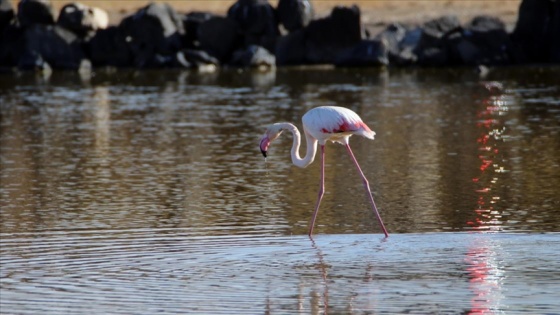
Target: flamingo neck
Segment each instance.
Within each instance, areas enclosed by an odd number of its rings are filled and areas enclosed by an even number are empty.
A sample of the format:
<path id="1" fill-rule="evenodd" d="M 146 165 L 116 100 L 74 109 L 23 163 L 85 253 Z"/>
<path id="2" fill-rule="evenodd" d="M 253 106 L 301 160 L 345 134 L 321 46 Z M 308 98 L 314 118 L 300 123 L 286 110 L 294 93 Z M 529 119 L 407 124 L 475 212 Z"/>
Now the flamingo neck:
<path id="1" fill-rule="evenodd" d="M 281 128 L 288 130 L 292 133 L 293 137 L 293 143 L 291 151 L 291 157 L 293 164 L 299 167 L 304 168 L 311 164 L 314 160 L 316 154 L 317 148 L 317 140 L 309 135 L 310 134 L 305 133 L 306 139 L 307 150 L 304 158 L 301 158 L 299 152 L 301 141 L 301 136 L 299 131 L 297 127 L 291 123 L 287 123 Z"/>

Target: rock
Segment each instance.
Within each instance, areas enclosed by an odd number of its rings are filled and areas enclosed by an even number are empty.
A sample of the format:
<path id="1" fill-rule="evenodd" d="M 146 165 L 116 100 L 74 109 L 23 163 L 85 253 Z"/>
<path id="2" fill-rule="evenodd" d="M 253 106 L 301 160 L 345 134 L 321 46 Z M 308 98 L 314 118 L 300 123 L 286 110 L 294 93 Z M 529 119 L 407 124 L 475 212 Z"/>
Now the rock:
<path id="1" fill-rule="evenodd" d="M 57 24 L 73 32 L 81 38 L 90 37 L 95 33 L 95 31 L 101 28 L 106 28 L 108 24 L 108 16 L 106 12 L 98 8 L 92 8 L 80 3 L 72 3 L 65 5 L 61 10 L 57 22 Z"/>
<path id="2" fill-rule="evenodd" d="M 17 16 L 19 22 L 22 27 L 25 27 L 34 24 L 46 24 L 50 25 L 55 23 L 54 12 L 51 4 L 49 0 L 21 0 L 18 5 L 18 9 Z"/>
<path id="3" fill-rule="evenodd" d="M 198 29 L 198 39 L 200 43 L 200 48 L 219 59 L 223 63 L 230 59 L 232 54 L 239 42 L 239 31 L 238 24 L 230 18 L 224 17 L 214 17 L 201 23 Z"/>
<path id="4" fill-rule="evenodd" d="M 422 28 L 422 32 L 419 45 L 430 47 L 436 46 L 440 44 L 442 39 L 448 34 L 453 31 L 461 28 L 460 22 L 456 16 L 442 16 L 442 17 L 435 19 L 429 21 L 423 24 Z"/>
<path id="5" fill-rule="evenodd" d="M 421 28 L 417 27 L 410 29 L 399 23 L 394 23 L 387 26 L 385 30 L 384 30 L 376 36 L 376 39 L 384 41 L 386 46 L 389 63 L 392 64 L 401 66 L 414 64 L 417 60 L 416 56 L 413 52 L 414 48 L 418 45 L 422 32 Z"/>
<path id="6" fill-rule="evenodd" d="M 304 29 L 305 35 L 305 61 L 312 64 L 327 63 L 333 63 L 336 57 L 345 50 L 358 44 L 361 40 L 361 33 L 360 11 L 357 6 L 347 7 L 336 6 L 328 17 L 311 21 L 308 26 Z"/>
<path id="7" fill-rule="evenodd" d="M 183 19 L 183 23 L 185 31 L 185 38 L 184 36 L 185 47 L 193 49 L 194 48 L 198 48 L 200 45 L 198 35 L 199 26 L 203 23 L 215 17 L 219 17 L 217 15 L 207 12 L 202 12 L 194 11 L 196 12 L 191 12 L 185 15 Z"/>
<path id="8" fill-rule="evenodd" d="M 22 55 L 21 55 L 18 61 L 18 69 L 26 71 L 47 71 L 52 72 L 52 69 L 48 62 L 45 61 L 42 57 L 42 55 L 35 51 L 27 51 Z"/>
<path id="9" fill-rule="evenodd" d="M 21 56 L 22 52 L 22 41 L 24 29 L 20 27 L 13 23 L 8 25 L 0 35 L 0 67 L 5 68 L 12 68 L 16 67 Z"/>
<path id="10" fill-rule="evenodd" d="M 305 34 L 304 30 L 299 30 L 294 32 L 293 32 L 279 38 L 276 45 L 275 55 L 276 57 L 276 63 L 278 66 L 291 65 L 300 65 L 305 63 Z"/>
<path id="11" fill-rule="evenodd" d="M 487 16 L 478 16 L 465 26 L 461 37 L 455 43 L 454 50 L 458 57 L 460 63 L 467 65 L 506 65 L 512 63 L 512 45 L 504 23 L 498 18 Z"/>
<path id="12" fill-rule="evenodd" d="M 246 68 L 257 68 L 261 69 L 265 68 L 267 69 L 275 67 L 275 56 L 263 47 L 258 46 L 254 45 L 249 45 L 246 49 L 235 51 L 232 58 L 231 65 L 234 66 Z"/>
<path id="13" fill-rule="evenodd" d="M 0 0 L 0 41 L 4 30 L 13 22 L 15 15 L 12 5 L 10 1 L 11 0 Z"/>
<path id="14" fill-rule="evenodd" d="M 397 23 L 391 23 L 381 32 L 375 38 L 379 40 L 384 40 L 386 44 L 388 52 L 392 54 L 398 54 L 401 49 L 400 44 L 403 40 L 405 36 L 407 31 L 406 27 L 401 24 Z"/>
<path id="15" fill-rule="evenodd" d="M 15 66 L 14 42 L 17 42 L 17 38 L 19 37 L 19 34 L 16 34 L 14 23 L 15 14 L 10 0 L 0 0 L 0 67 L 5 67 L 10 68 Z"/>
<path id="16" fill-rule="evenodd" d="M 360 43 L 340 54 L 335 60 L 334 65 L 341 67 L 362 67 L 383 66 L 389 64 L 387 44 L 382 40 L 362 40 Z"/>
<path id="17" fill-rule="evenodd" d="M 511 37 L 511 39 L 518 53 L 516 56 L 519 62 L 528 63 L 552 62 L 556 63 L 560 62 L 560 1 L 550 0 L 523 0 L 520 5 L 517 23 Z"/>
<path id="18" fill-rule="evenodd" d="M 42 64 L 47 63 L 54 69 L 60 69 L 79 70 L 83 62 L 86 57 L 82 50 L 81 43 L 75 34 L 57 25 L 51 25 L 35 24 L 26 28 L 24 32 L 21 44 L 22 49 L 18 63 L 18 67 L 25 70 L 43 68 Z"/>
<path id="19" fill-rule="evenodd" d="M 480 77 L 478 78 L 483 78 L 487 77 L 487 76 L 490 72 L 490 68 L 484 65 L 478 65 L 472 70 Z"/>
<path id="20" fill-rule="evenodd" d="M 100 8 L 94 7 L 90 8 L 93 12 L 93 28 L 96 30 L 109 28 L 109 17 L 108 12 Z"/>
<path id="21" fill-rule="evenodd" d="M 278 17 L 279 21 L 284 27 L 288 32 L 293 32 L 302 29 L 310 23 L 314 16 L 314 12 L 313 7 L 310 1 L 306 0 L 279 0 L 277 8 Z"/>
<path id="22" fill-rule="evenodd" d="M 85 48 L 86 52 L 92 63 L 93 67 L 113 66 L 114 67 L 129 67 L 133 66 L 132 59 L 132 55 L 126 42 L 125 36 L 117 26 L 111 26 L 107 28 L 98 30 L 90 40 L 86 43 Z"/>
<path id="23" fill-rule="evenodd" d="M 430 66 L 437 66 L 450 65 L 452 57 L 448 53 L 448 40 L 452 34 L 459 35 L 460 37 L 461 27 L 460 22 L 456 16 L 445 16 L 429 21 L 423 24 L 419 41 L 413 51 L 413 52 L 418 58 L 417 63 L 421 65 Z"/>
<path id="24" fill-rule="evenodd" d="M 276 39 L 279 35 L 278 23 L 275 9 L 269 4 L 267 0 L 239 0 L 228 9 L 227 17 L 237 22 L 244 39 L 243 41 L 245 46 L 252 45 L 257 45 L 265 47 L 268 51 L 274 51 Z"/>
<path id="25" fill-rule="evenodd" d="M 184 49 L 177 54 L 179 54 L 179 58 L 184 67 L 189 68 L 201 69 L 205 68 L 206 70 L 209 66 L 213 66 L 215 68 L 219 66 L 220 64 L 219 60 L 213 57 L 204 51 L 200 50 L 188 49 Z"/>
<path id="26" fill-rule="evenodd" d="M 158 3 L 153 3 L 141 9 L 133 15 L 126 18 L 121 21 L 119 28 L 132 55 L 134 65 L 139 68 L 161 66 L 161 56 L 167 56 L 171 59 L 182 47 L 182 38 L 185 34 L 182 17 L 168 4 Z M 155 55 L 160 55 L 157 59 Z"/>

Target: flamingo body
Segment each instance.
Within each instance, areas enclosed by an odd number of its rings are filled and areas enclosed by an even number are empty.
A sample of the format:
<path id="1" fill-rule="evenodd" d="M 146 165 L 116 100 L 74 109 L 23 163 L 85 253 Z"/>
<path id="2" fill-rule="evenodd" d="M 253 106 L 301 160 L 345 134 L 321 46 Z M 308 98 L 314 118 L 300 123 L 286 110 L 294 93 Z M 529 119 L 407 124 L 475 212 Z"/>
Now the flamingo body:
<path id="1" fill-rule="evenodd" d="M 356 134 L 373 140 L 375 134 L 361 119 L 355 112 L 346 108 L 333 106 L 324 106 L 309 110 L 302 118 L 304 130 L 313 137 L 318 140 L 319 144 L 324 144 L 329 140 L 334 142 L 338 142 L 342 144 L 347 144 L 350 136 Z"/>
<path id="2" fill-rule="evenodd" d="M 325 145 L 327 141 L 337 142 L 345 146 L 349 155 L 357 168 L 378 221 L 386 237 L 388 234 L 377 209 L 370 190 L 369 183 L 362 171 L 349 145 L 349 138 L 353 135 L 359 135 L 370 139 L 374 139 L 375 134 L 361 119 L 356 113 L 346 108 L 334 106 L 324 106 L 315 108 L 310 110 L 302 117 L 303 127 L 306 138 L 307 149 L 305 157 L 301 158 L 299 151 L 301 140 L 301 136 L 296 126 L 290 123 L 276 123 L 269 126 L 260 143 L 260 149 L 265 158 L 267 155 L 267 151 L 272 141 L 279 137 L 284 130 L 290 131 L 293 136 L 293 143 L 291 151 L 291 156 L 293 164 L 299 167 L 305 167 L 312 163 L 317 151 L 317 143 L 321 146 L 321 180 L 318 198 L 310 225 L 309 236 L 311 236 L 320 205 L 324 192 Z"/>

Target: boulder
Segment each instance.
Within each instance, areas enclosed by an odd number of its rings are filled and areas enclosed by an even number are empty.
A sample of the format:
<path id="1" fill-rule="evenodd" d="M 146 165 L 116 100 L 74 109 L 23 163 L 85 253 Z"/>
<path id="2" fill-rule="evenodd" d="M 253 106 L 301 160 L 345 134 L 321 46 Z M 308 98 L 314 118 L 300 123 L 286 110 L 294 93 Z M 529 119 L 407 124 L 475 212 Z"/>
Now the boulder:
<path id="1" fill-rule="evenodd" d="M 499 18 L 488 16 L 478 16 L 465 26 L 461 37 L 454 42 L 452 54 L 453 52 L 461 64 L 468 65 L 506 65 L 512 63 L 512 45 L 504 24 Z"/>
<path id="2" fill-rule="evenodd" d="M 398 23 L 394 23 L 389 25 L 380 33 L 374 38 L 385 42 L 389 63 L 392 64 L 401 66 L 414 64 L 417 60 L 416 56 L 413 52 L 414 48 L 418 45 L 422 31 L 420 27 L 411 28 Z"/>
<path id="3" fill-rule="evenodd" d="M 279 0 L 277 8 L 278 17 L 279 21 L 284 27 L 288 32 L 293 32 L 301 29 L 305 27 L 310 23 L 314 16 L 314 12 L 313 7 L 310 1 L 306 0 Z"/>
<path id="4" fill-rule="evenodd" d="M 91 39 L 88 40 L 85 46 L 85 50 L 94 67 L 112 66 L 113 67 L 133 67 L 132 54 L 126 42 L 126 37 L 117 26 L 111 26 L 107 28 L 98 30 Z"/>
<path id="5" fill-rule="evenodd" d="M 0 39 L 1 41 L 3 31 L 11 24 L 14 19 L 15 15 L 12 5 L 10 0 L 0 0 Z"/>
<path id="6" fill-rule="evenodd" d="M 184 42 L 186 48 L 193 49 L 197 49 L 200 45 L 198 35 L 198 31 L 201 24 L 215 17 L 219 16 L 208 12 L 203 12 L 195 11 L 184 15 L 183 22 L 184 27 L 185 31 Z"/>
<path id="7" fill-rule="evenodd" d="M 292 32 L 284 36 L 279 37 L 276 46 L 275 53 L 276 59 L 276 63 L 278 66 L 293 65 L 300 65 L 305 63 L 305 34 L 304 30 L 297 30 L 299 31 Z"/>
<path id="8" fill-rule="evenodd" d="M 361 40 L 361 32 L 360 10 L 356 5 L 349 7 L 338 6 L 334 8 L 329 16 L 324 18 L 311 21 L 308 26 L 304 29 L 305 35 L 305 58 L 306 62 L 314 64 L 327 63 L 333 63 L 336 57 L 345 50 L 358 44 Z"/>
<path id="9" fill-rule="evenodd" d="M 22 38 L 20 57 L 18 63 L 20 69 L 27 70 L 47 67 L 46 63 L 54 69 L 80 70 L 80 67 L 85 65 L 84 61 L 87 60 L 81 46 L 81 42 L 75 34 L 57 25 L 51 25 L 35 24 L 25 28 Z"/>
<path id="10" fill-rule="evenodd" d="M 0 0 L 0 67 L 5 67 L 10 68 L 15 66 L 14 42 L 16 42 L 19 34 L 15 34 L 15 30 L 16 28 L 13 22 L 14 22 L 15 13 L 12 6 L 10 0 Z"/>
<path id="11" fill-rule="evenodd" d="M 335 59 L 334 64 L 339 67 L 366 67 L 383 66 L 389 64 L 387 44 L 382 40 L 363 40 L 355 46 L 346 50 Z"/>
<path id="12" fill-rule="evenodd" d="M 17 26 L 14 22 L 5 27 L 2 33 L 0 33 L 0 67 L 5 68 L 13 68 L 17 66 L 22 50 L 22 40 L 24 29 Z"/>
<path id="13" fill-rule="evenodd" d="M 457 37 L 461 35 L 461 26 L 457 16 L 444 16 L 437 19 L 431 20 L 422 25 L 420 38 L 413 52 L 418 58 L 417 63 L 421 65 L 430 66 L 441 66 L 453 63 L 452 58 L 449 54 L 448 49 L 449 38 L 454 36 Z"/>
<path id="14" fill-rule="evenodd" d="M 525 63 L 560 62 L 560 1 L 550 0 L 523 0 L 520 5 L 517 23 L 511 37 L 513 43 L 518 54 L 516 56 L 518 61 Z"/>
<path id="15" fill-rule="evenodd" d="M 98 29 L 106 28 L 108 25 L 108 14 L 104 11 L 98 8 L 92 8 L 80 3 L 72 3 L 65 5 L 61 10 L 57 22 L 57 24 L 73 32 L 81 38 L 91 37 Z"/>
<path id="16" fill-rule="evenodd" d="M 174 56 L 183 46 L 183 37 L 185 34 L 182 17 L 168 4 L 158 3 L 153 3 L 141 9 L 133 15 L 123 19 L 119 25 L 119 30 L 122 34 L 129 49 L 132 55 L 134 65 L 139 68 L 161 66 L 161 56 Z"/>
<path id="17" fill-rule="evenodd" d="M 202 22 L 198 28 L 198 40 L 200 44 L 200 48 L 207 52 L 211 55 L 214 56 L 223 63 L 224 63 L 230 59 L 233 52 L 236 48 L 238 46 L 239 38 L 238 24 L 233 20 L 229 18 L 216 16 Z"/>
<path id="18" fill-rule="evenodd" d="M 96 30 L 102 29 L 106 29 L 109 25 L 109 17 L 108 12 L 100 8 L 94 7 L 91 8 L 91 9 L 93 13 L 93 28 Z"/>
<path id="19" fill-rule="evenodd" d="M 275 67 L 275 56 L 263 47 L 258 46 L 254 45 L 247 46 L 247 48 L 235 51 L 230 64 L 233 66 L 247 68 L 265 68 L 267 69 Z"/>
<path id="20" fill-rule="evenodd" d="M 385 41 L 387 50 L 391 54 L 395 54 L 395 55 L 399 53 L 401 49 L 400 45 L 404 38 L 407 32 L 407 28 L 403 25 L 399 23 L 391 23 L 382 31 L 374 38 Z"/>
<path id="21" fill-rule="evenodd" d="M 178 54 L 178 59 L 183 67 L 187 68 L 202 69 L 211 66 L 214 68 L 218 67 L 220 63 L 219 60 L 213 57 L 206 52 L 201 50 L 189 49 L 182 49 Z"/>
<path id="22" fill-rule="evenodd" d="M 276 39 L 279 35 L 278 23 L 275 9 L 269 4 L 267 0 L 237 0 L 228 10 L 227 17 L 236 21 L 243 36 L 243 42 L 245 46 L 252 45 L 264 46 L 268 51 L 274 51 Z"/>
<path id="23" fill-rule="evenodd" d="M 18 9 L 17 16 L 19 22 L 22 27 L 24 27 L 35 24 L 45 24 L 50 25 L 55 23 L 54 12 L 50 0 L 21 0 L 18 5 Z"/>

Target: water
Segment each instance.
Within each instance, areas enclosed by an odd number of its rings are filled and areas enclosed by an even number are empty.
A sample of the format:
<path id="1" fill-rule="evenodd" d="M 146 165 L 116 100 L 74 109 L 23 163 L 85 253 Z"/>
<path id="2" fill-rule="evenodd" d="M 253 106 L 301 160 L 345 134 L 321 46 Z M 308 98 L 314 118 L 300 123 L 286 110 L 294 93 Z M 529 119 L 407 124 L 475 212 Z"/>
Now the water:
<path id="1" fill-rule="evenodd" d="M 555 294 L 560 290 L 559 228 L 560 224 L 560 68 L 498 68 L 482 80 L 468 69 L 443 69 L 383 70 L 283 69 L 269 73 L 226 71 L 212 74 L 174 71 L 98 73 L 89 78 L 70 73 L 54 73 L 50 79 L 29 74 L 0 77 L 0 234 L 1 273 L 0 312 L 4 314 L 91 314 L 187 313 L 298 313 L 364 314 L 368 313 L 511 314 L 559 314 L 560 306 Z M 341 145 L 327 145 L 326 190 L 312 241 L 305 236 L 317 193 L 319 177 L 318 162 L 303 170 L 292 166 L 289 157 L 291 139 L 287 135 L 272 144 L 266 164 L 257 146 L 266 124 L 279 121 L 298 122 L 307 109 L 323 105 L 338 105 L 354 109 L 377 134 L 374 141 L 353 137 L 350 143 L 372 187 L 373 194 L 391 236 L 384 241 L 353 166 Z"/>
<path id="2" fill-rule="evenodd" d="M 51 233 L 47 235 L 19 235 L 17 240 L 3 240 L 3 257 L 8 263 L 3 269 L 2 310 L 7 313 L 30 314 L 91 314 L 93 309 L 98 314 L 181 314 L 185 313 L 202 314 L 321 314 L 405 314 L 557 314 L 560 306 L 557 297 L 560 268 L 557 251 L 560 242 L 557 235 L 468 234 L 462 233 L 394 234 L 386 242 L 379 236 L 363 234 L 318 235 L 313 242 L 305 236 L 274 236 L 240 235 L 202 236 L 196 231 L 181 229 L 139 229 L 81 233 Z"/>

